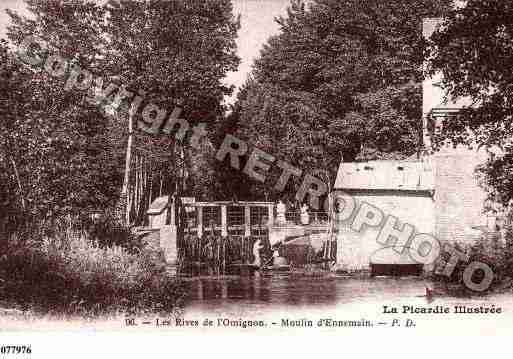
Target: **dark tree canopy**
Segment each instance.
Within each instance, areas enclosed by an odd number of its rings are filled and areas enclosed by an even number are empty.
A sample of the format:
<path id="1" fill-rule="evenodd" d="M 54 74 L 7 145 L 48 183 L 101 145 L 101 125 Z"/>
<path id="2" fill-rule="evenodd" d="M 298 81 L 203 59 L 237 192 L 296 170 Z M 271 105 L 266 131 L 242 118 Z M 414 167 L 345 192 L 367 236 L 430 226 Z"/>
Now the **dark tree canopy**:
<path id="1" fill-rule="evenodd" d="M 427 44 L 422 35 L 422 18 L 442 15 L 448 1 L 402 0 L 385 1 L 335 0 L 313 0 L 306 5 L 303 1 L 293 1 L 286 17 L 277 18 L 281 33 L 269 39 L 254 65 L 252 76 L 239 96 L 234 108 L 239 135 L 258 147 L 308 172 L 318 169 L 328 170 L 332 181 L 341 160 L 401 159 L 413 156 L 419 151 L 422 113 L 422 65 Z"/>
<path id="2" fill-rule="evenodd" d="M 9 10 L 11 18 L 8 35 L 15 48 L 28 34 L 45 40 L 51 50 L 97 77 L 104 78 L 104 85 L 113 82 L 135 92 L 144 91 L 146 95 L 141 108 L 150 102 L 171 111 L 178 100 L 182 100 L 183 116 L 193 126 L 201 121 L 212 127 L 224 114 L 223 98 L 233 90 L 222 83 L 227 72 L 235 70 L 238 64 L 235 40 L 240 21 L 233 16 L 231 0 L 199 1 L 178 0 L 174 1 L 120 1 L 100 2 L 88 0 L 67 1 L 25 0 L 30 16 L 25 17 Z M 11 154 L 24 186 L 17 193 L 27 199 L 28 209 L 43 218 L 84 212 L 113 205 L 118 199 L 122 187 L 127 137 L 127 116 L 109 117 L 104 104 L 90 104 L 86 99 L 91 91 L 64 91 L 64 80 L 52 77 L 43 70 L 21 66 L 23 77 L 19 74 L 14 54 L 2 44 L 2 73 L 0 111 L 6 120 L 0 123 L 2 152 Z M 150 180 L 155 182 L 153 192 L 164 185 L 164 194 L 169 194 L 174 171 L 170 148 L 173 139 L 139 133 L 135 137 L 135 152 L 149 160 Z M 202 189 L 198 196 L 207 196 L 212 177 L 211 148 L 203 152 L 194 150 L 187 153 L 188 180 L 195 191 Z M 16 184 L 12 162 L 7 156 L 0 156 L 2 167 L 8 168 L 10 183 Z M 203 147 L 209 147 L 208 139 Z M 127 111 L 127 105 L 120 112 Z"/>
<path id="3" fill-rule="evenodd" d="M 455 98 L 468 97 L 473 104 L 465 109 L 457 116 L 444 123 L 443 130 L 436 135 L 437 142 L 449 140 L 456 144 L 475 144 L 489 148 L 499 146 L 503 152 L 493 158 L 479 170 L 484 174 L 485 182 L 494 198 L 507 204 L 513 197 L 513 184 L 511 180 L 513 173 L 513 145 L 511 141 L 513 134 L 512 118 L 513 112 L 513 31 L 513 5 L 510 1 L 490 0 L 468 0 L 465 6 L 454 9 L 448 13 L 442 26 L 432 37 L 432 58 L 430 64 L 430 73 L 441 73 L 443 77 L 442 84 L 448 95 Z"/>

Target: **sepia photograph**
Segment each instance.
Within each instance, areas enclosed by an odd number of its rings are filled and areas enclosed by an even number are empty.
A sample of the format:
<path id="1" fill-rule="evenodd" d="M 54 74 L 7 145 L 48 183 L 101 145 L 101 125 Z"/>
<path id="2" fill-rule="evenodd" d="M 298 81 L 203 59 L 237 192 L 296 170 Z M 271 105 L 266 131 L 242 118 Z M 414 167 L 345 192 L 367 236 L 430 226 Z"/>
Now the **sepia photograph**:
<path id="1" fill-rule="evenodd" d="M 277 344 L 282 351 L 307 345 L 334 349 L 322 339 L 360 337 L 362 349 L 374 338 L 437 335 L 445 338 L 506 336 L 513 327 L 513 1 L 501 0 L 0 0 L 0 358 L 92 357 L 101 345 L 87 345 L 86 338 L 103 341 L 108 349 L 97 357 L 112 357 L 121 346 L 128 357 L 140 357 L 146 352 L 130 349 L 136 342 L 164 348 L 183 337 L 189 350 L 221 346 L 214 337 L 229 339 L 235 355 L 278 356 L 274 346 L 257 338 L 296 336 L 294 344 Z M 300 353 L 289 356 L 321 356 L 320 352 Z M 234 339 L 247 334 L 248 343 Z"/>

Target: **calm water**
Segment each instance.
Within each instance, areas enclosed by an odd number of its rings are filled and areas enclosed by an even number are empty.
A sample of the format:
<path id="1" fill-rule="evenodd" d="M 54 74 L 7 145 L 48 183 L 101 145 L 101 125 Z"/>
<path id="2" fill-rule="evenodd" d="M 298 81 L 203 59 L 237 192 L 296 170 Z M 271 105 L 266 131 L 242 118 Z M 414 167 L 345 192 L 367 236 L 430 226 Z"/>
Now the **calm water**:
<path id="1" fill-rule="evenodd" d="M 393 318 L 413 318 L 417 324 L 417 328 L 429 333 L 452 333 L 466 331 L 474 333 L 487 333 L 491 335 L 500 330 L 510 331 L 513 321 L 513 297 L 511 293 L 496 294 L 483 297 L 467 298 L 456 298 L 442 295 L 436 297 L 434 301 L 428 302 L 425 296 L 426 287 L 434 288 L 433 282 L 418 277 L 396 278 L 357 278 L 331 274 L 324 277 L 310 277 L 280 273 L 269 273 L 250 277 L 209 277 L 189 279 L 189 300 L 185 308 L 184 319 L 197 319 L 200 323 L 206 318 L 214 320 L 222 318 L 249 320 L 262 320 L 269 324 L 268 328 L 286 333 L 290 328 L 279 326 L 283 319 L 296 319 L 307 318 L 315 321 L 320 318 L 334 318 L 338 320 L 370 320 L 375 324 L 383 321 L 390 323 Z M 91 321 L 48 318 L 0 316 L 0 328 L 16 330 L 59 328 L 74 329 L 118 329 L 127 330 L 124 316 Z M 401 307 L 403 305 L 422 306 L 484 305 L 499 306 L 503 308 L 503 315 L 456 315 L 440 316 L 410 315 L 399 316 L 382 313 L 384 305 Z M 163 330 L 162 327 L 148 326 L 133 327 L 132 330 Z M 143 320 L 155 321 L 154 314 L 138 318 L 139 322 Z M 179 329 L 202 330 L 209 330 L 209 328 L 183 327 Z M 241 328 L 234 327 L 235 332 Z M 211 330 L 219 330 L 218 326 Z"/>
<path id="2" fill-rule="evenodd" d="M 219 315 L 242 316 L 255 316 L 272 314 L 278 311 L 284 313 L 297 313 L 321 310 L 327 313 L 349 308 L 364 313 L 370 308 L 373 315 L 381 315 L 382 305 L 408 304 L 421 306 L 473 304 L 491 303 L 513 309 L 513 296 L 509 294 L 470 298 L 456 298 L 448 296 L 437 296 L 434 302 L 428 302 L 425 297 L 426 287 L 433 288 L 435 283 L 420 277 L 392 278 L 359 278 L 334 275 L 327 277 L 308 277 L 277 273 L 252 277 L 206 278 L 190 280 L 190 297 L 186 311 L 190 313 L 204 313 Z"/>
<path id="3" fill-rule="evenodd" d="M 249 313 L 260 312 L 272 309 L 291 310 L 301 308 L 337 307 L 343 304 L 370 301 L 388 301 L 400 298 L 419 298 L 424 295 L 426 286 L 433 285 L 422 278 L 413 277 L 403 278 L 358 278 L 343 276 L 309 277 L 287 274 L 273 274 L 261 275 L 257 274 L 253 277 L 207 278 L 190 280 L 190 302 L 188 307 L 195 310 L 210 312 L 231 312 L 235 310 L 240 313 Z"/>

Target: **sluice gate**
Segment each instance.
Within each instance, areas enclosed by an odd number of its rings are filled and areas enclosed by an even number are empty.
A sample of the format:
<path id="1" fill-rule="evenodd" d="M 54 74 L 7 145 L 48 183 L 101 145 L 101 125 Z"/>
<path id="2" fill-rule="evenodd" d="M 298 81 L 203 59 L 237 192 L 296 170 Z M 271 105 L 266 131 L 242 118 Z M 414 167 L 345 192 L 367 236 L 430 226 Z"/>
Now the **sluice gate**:
<path id="1" fill-rule="evenodd" d="M 167 262 L 176 266 L 176 272 L 182 275 L 192 276 L 209 275 L 239 275 L 250 274 L 257 270 L 293 270 L 297 268 L 327 268 L 336 262 L 337 244 L 334 233 L 330 233 L 326 213 L 318 212 L 306 213 L 314 220 L 305 219 L 305 209 L 301 213 L 290 211 L 284 214 L 283 209 L 271 202 L 197 202 L 185 199 L 178 214 L 174 213 L 174 207 L 166 197 L 156 200 L 148 212 L 150 227 L 169 228 L 164 238 L 160 230 L 159 243 L 164 252 Z M 179 220 L 182 225 L 180 234 L 176 225 Z"/>

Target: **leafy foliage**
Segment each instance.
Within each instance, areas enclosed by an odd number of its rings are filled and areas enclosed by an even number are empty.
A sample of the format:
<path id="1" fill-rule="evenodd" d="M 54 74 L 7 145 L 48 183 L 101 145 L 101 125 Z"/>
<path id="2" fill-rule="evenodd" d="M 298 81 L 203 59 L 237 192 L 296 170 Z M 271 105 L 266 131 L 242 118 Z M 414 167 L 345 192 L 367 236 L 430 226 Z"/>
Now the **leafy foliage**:
<path id="1" fill-rule="evenodd" d="M 184 109 L 182 116 L 192 125 L 202 121 L 212 126 L 224 113 L 222 98 L 233 90 L 221 83 L 225 74 L 235 69 L 239 60 L 235 53 L 235 36 L 240 23 L 232 14 L 232 6 L 229 0 L 201 2 L 177 1 L 126 1 L 103 4 L 88 0 L 72 1 L 53 1 L 25 0 L 31 16 L 26 18 L 8 10 L 12 21 L 7 34 L 15 47 L 28 35 L 36 36 L 46 41 L 52 51 L 109 83 L 122 84 L 134 93 L 145 92 L 145 99 L 140 109 L 151 102 L 170 111 L 180 99 Z M 21 199 L 26 200 L 26 210 L 38 218 L 49 219 L 112 207 L 118 198 L 122 183 L 127 139 L 127 101 L 120 109 L 118 117 L 108 116 L 107 106 L 112 97 L 100 105 L 85 101 L 92 92 L 68 91 L 63 90 L 64 80 L 51 77 L 45 71 L 21 66 L 3 42 L 0 53 L 1 94 L 0 111 L 4 119 L 0 125 L 2 153 L 0 163 L 8 172 L 1 175 L 7 179 L 2 190 L 2 204 L 15 211 L 22 207 Z M 144 157 L 149 179 L 144 190 L 151 193 L 140 198 L 147 204 L 148 197 L 171 192 L 177 179 L 173 138 L 157 138 L 139 132 L 134 139 L 137 158 Z M 196 191 L 195 181 L 205 184 L 204 175 L 212 171 L 210 157 L 188 151 L 186 163 L 191 164 L 191 157 L 204 165 L 187 168 Z M 22 186 L 17 185 L 15 171 L 11 162 L 15 163 Z M 208 196 L 208 188 L 201 193 Z"/>
<path id="2" fill-rule="evenodd" d="M 293 164 L 305 171 L 328 170 L 332 181 L 341 159 L 348 161 L 367 159 L 402 159 L 414 155 L 419 148 L 421 108 L 421 84 L 423 77 L 421 67 L 426 44 L 422 36 L 422 18 L 444 13 L 446 1 L 356 1 L 314 0 L 307 5 L 302 1 L 292 1 L 287 17 L 277 18 L 282 32 L 268 41 L 254 65 L 252 76 L 238 97 L 234 110 L 239 134 L 261 149 Z"/>
<path id="3" fill-rule="evenodd" d="M 465 109 L 457 116 L 446 122 L 437 139 L 439 141 L 450 140 L 455 144 L 484 146 L 489 148 L 498 147 L 502 150 L 500 155 L 493 157 L 481 170 L 485 178 L 485 182 L 494 198 L 506 204 L 513 198 L 513 187 L 511 186 L 513 150 L 511 140 L 513 133 L 512 121 L 513 107 L 513 77 L 511 70 L 513 63 L 513 6 L 511 2 L 495 0 L 468 0 L 465 5 L 447 12 L 443 26 L 432 36 L 432 56 L 430 66 L 431 73 L 442 73 L 442 86 L 449 96 L 454 98 L 465 97 L 471 99 L 472 105 Z"/>

